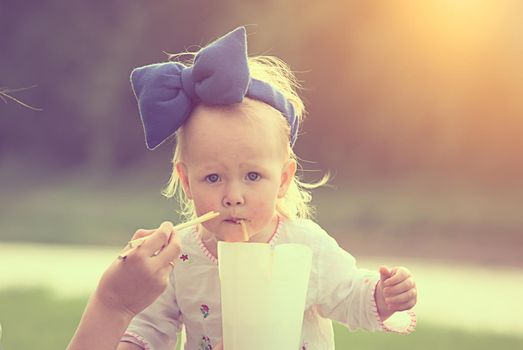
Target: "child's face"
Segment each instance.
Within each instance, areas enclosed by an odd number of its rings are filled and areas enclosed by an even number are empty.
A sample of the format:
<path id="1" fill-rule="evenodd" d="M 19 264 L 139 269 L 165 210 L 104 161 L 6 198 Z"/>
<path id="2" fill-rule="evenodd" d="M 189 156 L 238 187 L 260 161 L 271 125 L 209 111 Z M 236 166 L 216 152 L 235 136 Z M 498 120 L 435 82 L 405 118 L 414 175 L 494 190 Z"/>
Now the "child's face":
<path id="1" fill-rule="evenodd" d="M 271 224 L 275 222 L 277 199 L 283 197 L 296 169 L 295 162 L 290 160 L 282 137 L 277 118 L 282 118 L 274 109 L 260 102 L 250 100 L 248 108 L 236 106 L 219 107 L 202 105 L 197 107 L 184 127 L 183 152 L 182 161 L 176 165 L 184 189 L 189 198 L 193 200 L 197 214 L 201 215 L 212 210 L 220 212 L 220 216 L 204 224 L 205 228 L 216 236 L 217 240 L 238 241 L 243 237 L 239 221 L 244 220 L 251 235 L 268 232 L 274 228 Z"/>

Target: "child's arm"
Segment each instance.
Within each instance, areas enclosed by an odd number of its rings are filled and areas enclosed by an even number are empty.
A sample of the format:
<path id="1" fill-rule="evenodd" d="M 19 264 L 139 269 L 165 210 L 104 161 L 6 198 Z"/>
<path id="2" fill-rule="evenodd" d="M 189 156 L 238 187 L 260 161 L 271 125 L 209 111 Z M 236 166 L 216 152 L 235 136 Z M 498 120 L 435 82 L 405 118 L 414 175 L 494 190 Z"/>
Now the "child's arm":
<path id="1" fill-rule="evenodd" d="M 111 266 L 105 271 L 95 292 L 89 301 L 76 332 L 67 349 L 72 350 L 89 350 L 93 349 L 102 350 L 127 349 L 139 349 L 139 347 L 126 344 L 119 345 L 120 340 L 135 315 L 139 313 L 158 298 L 166 288 L 169 282 L 169 274 L 172 270 L 171 262 L 179 255 L 180 250 L 179 241 L 176 236 L 171 240 L 172 223 L 164 222 L 139 249 L 135 249 L 123 260 L 115 260 Z"/>
<path id="2" fill-rule="evenodd" d="M 357 268 L 355 258 L 339 247 L 336 241 L 323 231 L 318 230 L 320 234 L 315 241 L 317 249 L 316 260 L 312 282 L 316 293 L 315 303 L 319 313 L 322 317 L 337 321 L 348 326 L 350 330 L 363 329 L 373 331 L 377 330 L 409 333 L 413 331 L 416 323 L 415 315 L 412 311 L 398 313 L 389 319 L 388 318 L 397 311 L 411 309 L 403 304 L 411 302 L 411 299 L 405 301 L 403 298 L 413 292 L 401 295 L 410 288 L 400 290 L 406 286 L 403 282 L 412 280 L 405 277 L 407 270 L 399 269 L 390 275 L 385 276 L 384 270 L 381 277 L 377 272 Z"/>
<path id="3" fill-rule="evenodd" d="M 397 311 L 402 311 L 409 310 L 414 307 L 417 301 L 417 289 L 412 275 L 405 267 L 395 267 L 389 270 L 387 266 L 381 266 L 379 270 L 380 274 L 380 280 L 376 288 L 374 295 L 379 316 L 383 322 Z"/>

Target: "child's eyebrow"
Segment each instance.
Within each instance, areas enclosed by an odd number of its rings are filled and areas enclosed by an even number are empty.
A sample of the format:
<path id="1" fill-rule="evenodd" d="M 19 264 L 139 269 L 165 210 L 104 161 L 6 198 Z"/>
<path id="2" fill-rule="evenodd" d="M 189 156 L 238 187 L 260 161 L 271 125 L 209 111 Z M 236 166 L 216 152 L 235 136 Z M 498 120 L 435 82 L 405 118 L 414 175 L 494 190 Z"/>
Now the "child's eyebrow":
<path id="1" fill-rule="evenodd" d="M 204 164 L 196 165 L 196 170 L 203 172 L 207 172 L 220 171 L 228 168 L 229 164 L 223 163 L 219 161 L 211 161 Z M 243 170 L 254 169 L 259 169 L 263 170 L 265 168 L 264 164 L 263 159 L 253 159 L 255 160 L 250 160 L 246 162 L 241 162 L 236 164 L 239 168 Z"/>
<path id="2" fill-rule="evenodd" d="M 197 167 L 198 170 L 206 172 L 220 170 L 224 168 L 224 165 L 218 162 L 214 163 L 209 164 L 209 163 Z"/>

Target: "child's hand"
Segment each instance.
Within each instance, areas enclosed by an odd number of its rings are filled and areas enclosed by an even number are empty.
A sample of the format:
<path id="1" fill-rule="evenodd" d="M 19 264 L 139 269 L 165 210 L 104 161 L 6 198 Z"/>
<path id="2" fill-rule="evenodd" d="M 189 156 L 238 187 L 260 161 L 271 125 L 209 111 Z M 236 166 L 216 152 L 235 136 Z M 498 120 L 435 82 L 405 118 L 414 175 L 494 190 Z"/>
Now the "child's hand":
<path id="1" fill-rule="evenodd" d="M 169 275 L 172 270 L 173 263 L 180 254 L 180 245 L 179 238 L 173 233 L 173 223 L 166 221 L 156 230 L 139 230 L 134 234 L 132 240 L 146 236 L 151 236 L 142 245 L 131 251 L 124 260 L 116 259 L 105 272 L 101 279 L 95 294 L 95 299 L 112 310 L 134 316 L 154 301 L 165 289 L 168 283 Z"/>
<path id="2" fill-rule="evenodd" d="M 393 314 L 394 312 L 408 310 L 415 306 L 417 299 L 417 290 L 414 279 L 409 270 L 404 267 L 394 267 L 390 269 L 386 266 L 381 266 L 379 270 L 380 274 L 380 281 L 379 281 L 375 296 L 379 314 L 382 320 L 385 320 Z"/>

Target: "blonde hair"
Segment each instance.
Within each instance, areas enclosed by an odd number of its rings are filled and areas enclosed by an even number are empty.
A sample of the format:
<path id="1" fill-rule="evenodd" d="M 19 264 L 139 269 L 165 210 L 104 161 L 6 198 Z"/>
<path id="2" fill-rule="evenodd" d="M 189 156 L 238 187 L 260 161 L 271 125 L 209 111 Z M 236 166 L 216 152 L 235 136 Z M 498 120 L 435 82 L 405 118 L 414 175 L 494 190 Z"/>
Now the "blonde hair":
<path id="1" fill-rule="evenodd" d="M 300 122 L 304 119 L 306 113 L 304 104 L 297 92 L 300 87 L 299 83 L 287 64 L 276 57 L 270 56 L 249 57 L 248 63 L 251 77 L 268 83 L 282 93 L 293 106 L 297 117 Z M 286 119 L 282 116 L 280 123 L 283 137 L 288 148 L 289 157 L 297 162 L 297 172 L 291 182 L 284 197 L 278 200 L 276 210 L 282 215 L 289 218 L 312 218 L 314 211 L 311 202 L 310 190 L 326 184 L 329 179 L 329 173 L 325 174 L 321 180 L 315 183 L 307 183 L 302 181 L 298 172 L 301 168 L 297 156 L 290 146 L 290 127 Z M 182 147 L 184 135 L 184 129 L 183 124 L 176 133 L 176 145 L 172 162 L 172 172 L 167 186 L 162 190 L 162 194 L 168 198 L 176 197 L 180 205 L 180 214 L 187 219 L 195 218 L 196 214 L 193 202 L 186 195 L 181 185 L 179 176 L 176 169 L 176 164 L 182 160 Z M 188 55 L 193 56 L 197 53 L 183 53 L 168 56 L 170 60 L 178 60 L 179 56 Z M 187 66 L 192 65 L 192 60 L 183 62 Z"/>

